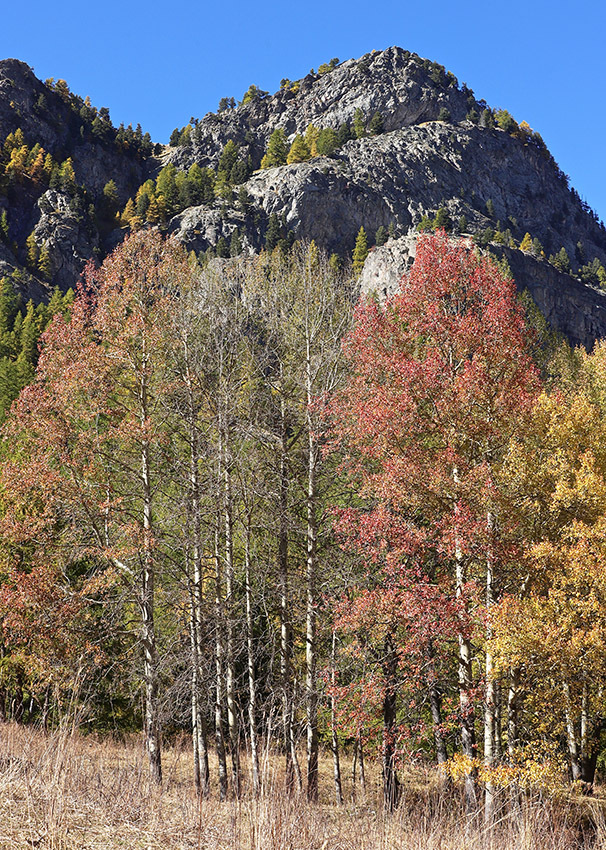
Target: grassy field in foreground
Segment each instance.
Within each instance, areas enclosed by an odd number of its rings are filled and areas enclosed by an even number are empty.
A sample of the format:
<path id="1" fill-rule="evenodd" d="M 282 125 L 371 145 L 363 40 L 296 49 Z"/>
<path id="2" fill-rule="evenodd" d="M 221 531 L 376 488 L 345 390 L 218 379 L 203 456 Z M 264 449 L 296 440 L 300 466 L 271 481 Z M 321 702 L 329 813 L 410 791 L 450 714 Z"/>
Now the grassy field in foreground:
<path id="1" fill-rule="evenodd" d="M 240 801 L 221 804 L 215 799 L 199 801 L 192 788 L 190 755 L 186 746 L 167 748 L 164 758 L 165 783 L 161 792 L 148 786 L 146 761 L 140 743 L 120 744 L 62 732 L 45 735 L 39 730 L 4 723 L 0 727 L 0 849 L 39 848 L 57 850 L 133 848 L 167 850 L 194 848 L 205 850 L 448 850 L 491 848 L 503 850 L 571 850 L 575 848 L 606 848 L 606 817 L 600 799 L 556 801 L 528 800 L 517 822 L 503 815 L 491 836 L 486 834 L 479 823 L 467 823 L 460 813 L 459 801 L 440 793 L 430 776 L 419 772 L 403 777 L 403 797 L 398 811 L 389 818 L 382 814 L 376 774 L 365 799 L 352 803 L 350 783 L 344 786 L 348 801 L 342 808 L 332 804 L 331 764 L 328 758 L 322 763 L 322 801 L 313 806 L 297 796 L 287 800 L 283 794 L 277 759 L 266 758 L 264 771 L 266 791 L 258 801 L 246 795 Z"/>

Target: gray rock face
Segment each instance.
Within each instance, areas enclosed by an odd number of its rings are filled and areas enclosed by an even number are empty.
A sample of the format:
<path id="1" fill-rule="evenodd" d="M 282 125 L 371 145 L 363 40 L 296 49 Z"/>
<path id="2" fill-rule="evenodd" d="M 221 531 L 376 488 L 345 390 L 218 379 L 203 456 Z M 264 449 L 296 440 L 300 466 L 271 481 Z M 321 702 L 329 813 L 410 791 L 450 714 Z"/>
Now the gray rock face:
<path id="1" fill-rule="evenodd" d="M 527 290 L 553 329 L 561 333 L 574 345 L 582 345 L 590 349 L 597 338 L 606 338 L 606 292 L 598 291 L 567 275 L 560 272 L 547 262 L 523 251 L 506 249 L 498 245 L 490 245 L 491 252 L 506 257 L 519 291 Z M 403 275 L 411 268 L 416 251 L 417 233 L 411 232 L 372 251 L 366 261 L 360 277 L 360 290 L 365 295 L 376 293 L 382 300 L 398 290 Z"/>
<path id="2" fill-rule="evenodd" d="M 94 250 L 98 245 L 97 239 L 90 235 L 79 216 L 72 211 L 69 197 L 55 190 L 47 190 L 38 201 L 40 217 L 34 229 L 35 238 L 38 245 L 47 249 L 50 259 L 53 283 L 66 290 L 77 281 L 88 259 L 92 258 Z"/>
<path id="3" fill-rule="evenodd" d="M 257 166 L 274 129 L 282 128 L 288 138 L 303 133 L 310 122 L 321 128 L 338 129 L 342 123 L 352 123 L 359 108 L 368 120 L 377 111 L 383 116 L 385 131 L 436 119 L 442 108 L 447 109 L 455 122 L 462 120 L 469 108 L 466 93 L 458 89 L 455 78 L 430 69 L 430 63 L 398 47 L 393 47 L 384 51 L 368 54 L 360 60 L 348 60 L 324 75 L 309 75 L 300 81 L 298 90 L 282 89 L 272 97 L 258 98 L 234 110 L 208 114 L 199 124 L 191 146 L 172 149 L 168 158 L 179 168 L 185 168 L 195 161 L 207 165 L 216 165 L 222 148 L 230 138 L 245 147 Z"/>
<path id="4" fill-rule="evenodd" d="M 37 80 L 28 66 L 15 60 L 0 61 L 0 137 L 21 126 L 30 145 L 38 140 L 48 151 L 72 155 L 77 181 L 87 187 L 83 206 L 97 200 L 107 180 L 114 179 L 122 205 L 146 177 L 168 162 L 183 170 L 195 163 L 215 169 L 227 140 L 233 139 L 239 146 L 239 157 L 258 167 L 272 132 L 281 127 L 290 140 L 312 123 L 319 129 L 353 123 L 359 109 L 368 123 L 377 111 L 382 116 L 384 133 L 349 141 L 329 157 L 254 172 L 244 185 L 247 194 L 244 201 L 228 188 L 214 204 L 190 207 L 172 218 L 165 228 L 196 253 L 215 246 L 221 237 L 245 253 L 262 249 L 271 217 L 276 215 L 284 238 L 314 240 L 327 251 L 350 257 L 360 227 L 364 227 L 371 245 L 380 226 L 395 236 L 411 233 L 424 215 L 434 216 L 440 207 L 447 210 L 453 222 L 470 235 L 498 228 L 520 242 L 526 232 L 539 239 L 548 255 L 565 248 L 576 272 L 580 264 L 597 258 L 606 266 L 606 231 L 581 201 L 542 144 L 533 135 L 509 133 L 472 123 L 486 106 L 441 67 L 397 47 L 345 62 L 323 75 L 312 74 L 270 96 L 257 97 L 238 108 L 206 115 L 191 131 L 191 145 L 166 149 L 162 158 L 139 159 L 82 131 L 78 112 L 62 94 Z M 25 239 L 33 229 L 38 243 L 48 248 L 54 275 L 53 282 L 65 287 L 75 284 L 85 260 L 95 252 L 102 256 L 118 244 L 126 232 L 74 208 L 60 193 L 47 192 L 41 197 L 22 187 L 0 199 L 0 209 L 9 209 L 9 239 L 0 246 L 0 272 L 25 264 Z M 559 272 L 546 262 L 518 251 L 499 249 L 506 253 L 519 288 L 529 290 L 552 324 L 575 342 L 589 343 L 606 332 L 603 317 L 604 295 Z M 384 292 L 404 271 L 414 251 L 414 238 L 407 236 L 371 253 L 363 276 Z M 35 298 L 46 286 L 40 281 L 30 283 Z"/>

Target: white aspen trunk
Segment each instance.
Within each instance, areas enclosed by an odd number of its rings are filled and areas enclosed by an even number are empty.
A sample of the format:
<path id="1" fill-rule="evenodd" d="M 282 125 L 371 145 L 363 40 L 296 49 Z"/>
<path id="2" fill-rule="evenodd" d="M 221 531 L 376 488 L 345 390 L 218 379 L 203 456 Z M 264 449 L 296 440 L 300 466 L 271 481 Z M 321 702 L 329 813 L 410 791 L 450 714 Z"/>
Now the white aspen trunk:
<path id="1" fill-rule="evenodd" d="M 343 805 L 343 794 L 341 776 L 339 748 L 339 744 L 337 732 L 336 711 L 336 699 L 334 693 L 334 688 L 336 684 L 336 633 L 334 628 L 332 632 L 331 653 L 331 686 L 333 690 L 330 701 L 331 713 L 331 743 L 333 758 L 333 771 L 335 791 L 335 798 L 338 806 Z M 355 765 L 354 767 L 354 787 L 355 785 Z"/>
<path id="2" fill-rule="evenodd" d="M 580 756 L 583 778 L 586 779 L 585 774 L 585 766 L 589 757 L 588 735 L 589 729 L 588 704 L 588 691 L 587 682 L 583 680 L 580 731 Z"/>
<path id="3" fill-rule="evenodd" d="M 565 719 L 567 735 L 567 740 L 571 766 L 571 773 L 573 781 L 581 780 L 581 768 L 579 760 L 579 750 L 574 720 L 569 686 L 567 682 L 563 682 L 562 687 L 564 697 Z"/>
<path id="4" fill-rule="evenodd" d="M 255 658 L 253 638 L 253 616 L 251 578 L 251 516 L 247 514 L 245 537 L 245 575 L 247 650 L 247 666 L 249 693 L 248 715 L 251 752 L 251 760 L 253 787 L 254 796 L 259 796 L 261 789 L 258 744 L 256 724 L 256 710 L 257 696 L 255 666 Z"/>
<path id="5" fill-rule="evenodd" d="M 217 528 L 215 542 L 215 666 L 216 679 L 215 684 L 215 737 L 218 766 L 219 792 L 220 800 L 223 801 L 227 798 L 228 786 L 227 769 L 224 734 L 224 719 L 223 704 L 225 688 L 224 675 L 224 662 L 223 621 L 224 616 L 223 607 L 222 577 L 221 560 L 219 548 L 219 532 Z"/>
<path id="6" fill-rule="evenodd" d="M 280 596 L 280 669 L 282 689 L 282 718 L 285 758 L 285 773 L 286 791 L 290 794 L 294 789 L 295 770 L 293 761 L 294 745 L 292 725 L 291 641 L 290 616 L 289 608 L 290 604 L 288 580 L 288 541 L 287 518 L 288 496 L 288 471 L 287 464 L 288 450 L 285 405 L 282 399 L 281 404 L 281 446 L 279 492 L 278 564 Z"/>
<path id="7" fill-rule="evenodd" d="M 192 675 L 192 733 L 194 760 L 194 775 L 197 792 L 204 797 L 208 796 L 210 789 L 210 780 L 206 723 L 201 698 L 202 678 L 201 671 L 204 652 L 203 637 L 204 630 L 203 615 L 201 524 L 199 488 L 199 443 L 191 376 L 188 365 L 186 373 L 190 440 L 190 510 L 193 529 L 192 554 L 193 573 L 190 597 L 191 615 Z M 186 361 L 188 357 L 187 341 L 184 346 Z"/>
<path id="8" fill-rule="evenodd" d="M 311 358 L 308 336 L 306 358 L 307 408 L 306 418 L 308 441 L 307 531 L 307 549 L 306 570 L 307 592 L 306 623 L 306 712 L 307 734 L 307 797 L 309 801 L 318 801 L 318 711 L 316 641 L 316 562 L 317 540 L 316 511 L 316 476 L 317 452 L 311 415 L 312 393 Z"/>
<path id="9" fill-rule="evenodd" d="M 226 647 L 226 682 L 227 712 L 232 768 L 232 786 L 235 796 L 240 797 L 239 733 L 235 689 L 235 657 L 234 634 L 234 574 L 233 551 L 233 526 L 231 480 L 229 468 L 229 459 L 224 457 L 224 494 L 225 498 L 224 511 L 225 545 L 226 630 L 227 634 Z"/>
<path id="10" fill-rule="evenodd" d="M 149 441 L 145 436 L 142 441 L 141 460 L 141 477 L 143 497 L 143 530 L 144 544 L 140 604 L 142 620 L 142 642 L 144 653 L 144 672 L 146 697 L 145 712 L 145 723 L 146 743 L 149 759 L 151 780 L 158 785 L 162 783 L 161 748 L 158 697 L 158 665 L 154 618 L 155 590 L 154 586 L 155 574 L 154 557 L 152 547 L 153 526 L 150 451 Z M 149 404 L 146 372 L 148 363 L 148 359 L 144 346 L 142 359 L 139 404 L 140 402 L 140 422 L 144 433 L 149 414 Z"/>
<path id="11" fill-rule="evenodd" d="M 470 691 L 473 683 L 472 672 L 472 654 L 470 640 L 460 631 L 458 635 L 459 654 L 458 664 L 459 701 L 461 717 L 461 735 L 462 753 L 470 762 L 476 758 L 476 747 L 473 708 L 470 696 Z M 475 769 L 470 768 L 465 777 L 465 796 L 466 810 L 468 814 L 474 814 L 477 808 L 477 801 L 475 785 Z M 465 568 L 463 555 L 458 539 L 455 543 L 456 594 L 457 598 L 461 598 L 464 590 L 465 576 Z M 460 484 L 456 466 L 453 470 L 453 479 L 456 486 Z"/>

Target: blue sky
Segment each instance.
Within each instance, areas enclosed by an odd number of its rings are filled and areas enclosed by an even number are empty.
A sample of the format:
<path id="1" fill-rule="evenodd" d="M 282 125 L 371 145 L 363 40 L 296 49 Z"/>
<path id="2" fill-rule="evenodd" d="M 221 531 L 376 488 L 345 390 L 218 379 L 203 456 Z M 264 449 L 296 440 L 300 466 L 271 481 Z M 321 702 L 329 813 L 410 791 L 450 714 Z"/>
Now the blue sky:
<path id="1" fill-rule="evenodd" d="M 64 78 L 75 93 L 90 97 L 95 106 L 108 106 L 114 123 L 140 123 L 155 141 L 166 142 L 173 128 L 215 109 L 221 96 L 240 98 L 251 82 L 273 93 L 283 77 L 295 79 L 335 56 L 343 60 L 396 44 L 442 64 L 493 106 L 507 108 L 518 121 L 525 120 L 543 136 L 554 157 L 583 198 L 606 220 L 606 111 L 603 106 L 606 11 L 604 0 L 532 0 L 495 3 L 476 0 L 454 4 L 384 0 L 380 2 L 279 2 L 253 3 L 236 0 L 213 4 L 191 0 L 161 4 L 139 0 L 84 3 L 65 0 L 52 3 L 31 0 L 24 6 L 6 2 L 0 32 L 0 57 L 18 57 L 32 66 L 39 78 Z"/>

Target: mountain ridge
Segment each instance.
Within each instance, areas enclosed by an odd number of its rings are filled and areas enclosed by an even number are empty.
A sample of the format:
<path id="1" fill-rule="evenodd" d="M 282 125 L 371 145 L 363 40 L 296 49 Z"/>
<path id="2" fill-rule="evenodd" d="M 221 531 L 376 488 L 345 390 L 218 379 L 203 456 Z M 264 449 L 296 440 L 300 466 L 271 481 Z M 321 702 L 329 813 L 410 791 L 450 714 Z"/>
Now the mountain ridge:
<path id="1" fill-rule="evenodd" d="M 606 229 L 573 189 L 538 135 L 526 123 L 519 124 L 504 110 L 493 110 L 442 66 L 397 47 L 341 62 L 334 61 L 298 81 L 283 80 L 280 90 L 272 95 L 251 87 L 238 106 L 226 99 L 221 109 L 183 127 L 172 146 L 157 146 L 138 129 L 112 127 L 108 110 L 99 110 L 69 90 L 64 80 L 40 82 L 25 63 L 12 59 L 0 61 L 0 142 L 4 142 L 0 199 L 0 215 L 6 214 L 7 232 L 0 244 L 0 275 L 10 275 L 25 297 L 41 298 L 55 283 L 64 289 L 74 284 L 87 258 L 101 259 L 134 226 L 158 225 L 200 256 L 256 251 L 281 241 L 285 246 L 294 239 L 313 239 L 330 252 L 349 257 L 359 229 L 363 226 L 373 243 L 379 230 L 398 238 L 426 225 L 440 213 L 456 232 L 474 236 L 481 245 L 500 250 L 519 246 L 527 232 L 535 241 L 535 252 L 515 261 L 520 288 L 531 289 L 533 275 L 555 289 L 550 319 L 557 329 L 576 326 L 572 340 L 591 344 L 592 337 L 606 335 L 606 322 L 599 318 L 584 331 L 570 318 L 579 300 L 555 297 L 562 288 L 561 272 L 545 261 L 547 256 L 566 251 L 571 280 L 588 274 L 589 264 L 606 266 Z M 337 141 L 327 155 L 307 156 L 301 161 L 260 168 L 272 134 L 281 130 L 286 142 L 328 130 Z M 59 171 L 68 158 L 73 166 L 73 187 L 60 176 L 38 182 L 11 166 L 17 145 L 7 154 L 7 143 L 20 129 L 29 154 L 36 144 L 56 158 Z M 208 182 L 204 195 L 192 193 L 188 178 L 192 168 Z M 46 252 L 46 278 L 31 260 L 27 237 L 34 255 Z M 601 306 L 601 294 L 590 288 L 587 298 Z"/>

